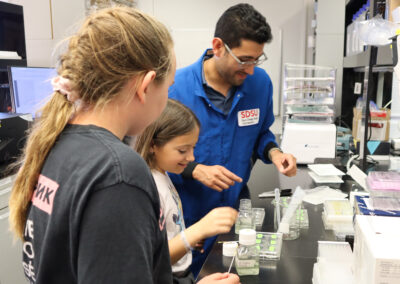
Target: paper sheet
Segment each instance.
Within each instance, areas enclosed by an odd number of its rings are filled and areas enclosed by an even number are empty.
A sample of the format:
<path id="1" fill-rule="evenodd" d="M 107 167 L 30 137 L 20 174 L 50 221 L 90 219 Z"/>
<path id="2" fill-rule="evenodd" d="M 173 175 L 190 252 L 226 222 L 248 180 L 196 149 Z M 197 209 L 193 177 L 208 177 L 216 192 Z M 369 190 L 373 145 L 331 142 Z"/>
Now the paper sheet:
<path id="1" fill-rule="evenodd" d="M 303 201 L 316 205 L 324 203 L 325 200 L 339 199 L 343 199 L 347 197 L 347 194 L 342 192 L 338 190 L 333 189 L 327 186 L 321 186 L 313 189 L 305 190 L 306 194 L 306 195 L 303 199 Z"/>
<path id="2" fill-rule="evenodd" d="M 343 181 L 341 177 L 335 175 L 329 176 L 320 176 L 316 174 L 315 173 L 310 171 L 309 174 L 311 176 L 315 183 L 343 183 Z"/>
<path id="3" fill-rule="evenodd" d="M 336 168 L 333 164 L 312 164 L 308 165 L 309 170 L 310 169 L 319 176 L 340 176 L 345 175 L 345 173 Z"/>

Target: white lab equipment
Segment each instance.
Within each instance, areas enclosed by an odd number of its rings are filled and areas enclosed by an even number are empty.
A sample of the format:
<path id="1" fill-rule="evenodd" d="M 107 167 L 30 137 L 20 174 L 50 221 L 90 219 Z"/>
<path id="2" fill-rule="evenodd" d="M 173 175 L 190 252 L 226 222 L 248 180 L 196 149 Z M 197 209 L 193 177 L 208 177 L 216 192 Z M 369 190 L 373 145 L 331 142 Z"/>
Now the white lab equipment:
<path id="1" fill-rule="evenodd" d="M 354 252 L 354 269 L 355 283 L 372 284 L 381 284 L 379 283 L 392 284 L 399 283 L 400 259 L 400 248 L 399 244 L 400 232 L 400 218 L 396 217 L 370 216 L 357 215 L 356 216 Z"/>
<path id="2" fill-rule="evenodd" d="M 336 126 L 333 124 L 324 124 L 320 123 L 316 124 L 304 123 L 286 123 L 282 139 L 281 147 L 283 152 L 293 154 L 296 158 L 298 164 L 305 164 L 314 163 L 315 158 L 335 158 L 336 150 Z"/>

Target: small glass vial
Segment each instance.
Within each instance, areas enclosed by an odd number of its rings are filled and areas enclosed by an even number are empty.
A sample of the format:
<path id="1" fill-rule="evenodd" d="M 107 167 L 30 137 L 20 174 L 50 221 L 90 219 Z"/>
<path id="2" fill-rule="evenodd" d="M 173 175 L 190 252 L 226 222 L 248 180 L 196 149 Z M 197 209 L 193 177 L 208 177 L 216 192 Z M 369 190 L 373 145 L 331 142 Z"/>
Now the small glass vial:
<path id="1" fill-rule="evenodd" d="M 259 249 L 256 243 L 256 231 L 252 229 L 241 229 L 239 235 L 239 245 L 237 249 L 235 261 L 236 270 L 239 276 L 250 275 L 259 275 Z"/>

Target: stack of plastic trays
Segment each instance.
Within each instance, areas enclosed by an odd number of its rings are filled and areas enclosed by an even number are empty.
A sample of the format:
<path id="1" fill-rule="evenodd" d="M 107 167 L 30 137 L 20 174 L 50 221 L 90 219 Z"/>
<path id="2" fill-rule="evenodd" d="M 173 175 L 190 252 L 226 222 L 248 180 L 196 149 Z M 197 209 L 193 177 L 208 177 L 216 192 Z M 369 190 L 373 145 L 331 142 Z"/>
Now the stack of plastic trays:
<path id="1" fill-rule="evenodd" d="M 318 241 L 318 254 L 317 263 L 314 264 L 313 276 L 312 280 L 313 284 L 334 284 L 338 283 L 345 284 L 354 284 L 354 277 L 352 271 L 353 259 L 353 255 L 350 246 L 347 242 L 332 242 Z"/>
<path id="2" fill-rule="evenodd" d="M 326 200 L 324 203 L 324 210 L 322 214 L 322 219 L 324 223 L 325 229 L 333 230 L 338 240 L 344 240 L 346 235 L 354 235 L 353 218 L 353 208 L 348 200 Z"/>
<path id="3" fill-rule="evenodd" d="M 309 222 L 308 213 L 307 209 L 303 208 L 301 208 L 296 211 L 296 216 L 297 220 L 299 220 L 300 225 L 300 229 L 308 229 L 309 227 Z"/>
<path id="4" fill-rule="evenodd" d="M 369 191 L 372 204 L 374 209 L 385 210 L 400 210 L 400 172 L 390 172 L 376 171 L 368 173 L 367 182 L 367 190 Z"/>
<path id="5" fill-rule="evenodd" d="M 256 238 L 256 242 L 259 247 L 260 253 L 260 260 L 278 260 L 280 259 L 282 243 L 282 234 L 280 233 L 261 232 L 257 232 Z"/>

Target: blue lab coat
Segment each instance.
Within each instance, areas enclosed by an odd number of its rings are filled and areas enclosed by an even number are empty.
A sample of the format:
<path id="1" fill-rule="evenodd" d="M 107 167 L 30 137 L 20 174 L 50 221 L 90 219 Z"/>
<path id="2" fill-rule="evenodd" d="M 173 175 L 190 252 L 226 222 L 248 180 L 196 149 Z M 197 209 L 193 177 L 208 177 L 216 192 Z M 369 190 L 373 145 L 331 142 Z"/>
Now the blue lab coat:
<path id="1" fill-rule="evenodd" d="M 248 181 L 252 167 L 251 158 L 254 152 L 258 158 L 269 164 L 271 162 L 264 157 L 263 151 L 266 145 L 271 142 L 275 143 L 275 137 L 269 129 L 274 120 L 272 96 L 273 92 L 272 83 L 269 76 L 263 69 L 255 67 L 253 75 L 247 77 L 242 85 L 238 87 L 233 99 L 231 110 L 227 116 L 210 102 L 204 90 L 202 83 L 202 63 L 207 50 L 199 60 L 189 66 L 177 70 L 174 83 L 169 90 L 169 97 L 177 100 L 187 106 L 196 114 L 201 124 L 199 139 L 194 152 L 196 162 L 206 165 L 222 165 L 243 179 L 243 183 L 238 183 L 223 192 L 219 192 L 207 187 L 195 180 L 185 179 L 180 175 L 169 174 L 182 200 L 183 210 L 186 228 L 199 220 L 214 208 L 222 206 L 234 206 L 242 188 Z M 247 124 L 247 126 L 240 126 L 239 124 Z"/>

